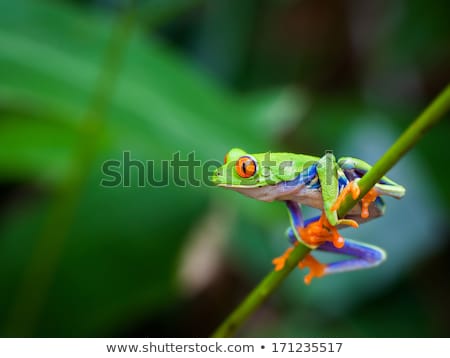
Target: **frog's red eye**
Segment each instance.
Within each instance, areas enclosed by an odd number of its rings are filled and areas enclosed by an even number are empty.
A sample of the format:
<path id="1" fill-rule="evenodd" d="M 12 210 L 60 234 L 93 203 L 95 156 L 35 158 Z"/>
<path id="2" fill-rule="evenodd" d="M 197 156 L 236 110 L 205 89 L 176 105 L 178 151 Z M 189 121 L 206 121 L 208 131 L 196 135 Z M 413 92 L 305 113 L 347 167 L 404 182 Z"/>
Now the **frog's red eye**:
<path id="1" fill-rule="evenodd" d="M 243 178 L 248 178 L 253 176 L 256 172 L 256 168 L 257 168 L 255 160 L 248 156 L 242 156 L 237 160 L 235 168 L 238 175 Z"/>

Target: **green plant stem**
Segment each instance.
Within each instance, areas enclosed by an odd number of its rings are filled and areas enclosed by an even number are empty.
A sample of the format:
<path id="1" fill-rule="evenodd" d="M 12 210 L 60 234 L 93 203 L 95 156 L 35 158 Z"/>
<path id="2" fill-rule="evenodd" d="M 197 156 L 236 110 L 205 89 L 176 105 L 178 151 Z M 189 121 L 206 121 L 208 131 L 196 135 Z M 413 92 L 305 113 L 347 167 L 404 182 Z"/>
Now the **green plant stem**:
<path id="1" fill-rule="evenodd" d="M 396 141 L 373 166 L 369 172 L 358 182 L 361 192 L 358 198 L 354 200 L 348 195 L 338 210 L 338 216 L 343 217 L 379 180 L 383 176 L 401 159 L 404 154 L 413 147 L 426 132 L 440 120 L 450 109 L 450 84 L 437 97 L 403 133 Z"/>
<path id="2" fill-rule="evenodd" d="M 213 334 L 212 337 L 217 338 L 232 337 L 235 333 L 252 313 L 270 296 L 283 281 L 293 269 L 295 269 L 300 261 L 309 253 L 311 249 L 299 243 L 295 248 L 290 255 L 282 271 L 271 271 L 231 314 L 227 318 L 217 329 Z"/>
<path id="3" fill-rule="evenodd" d="M 440 120 L 450 109 L 450 84 L 440 94 L 406 130 L 375 164 L 358 183 L 361 193 L 358 199 L 354 200 L 349 195 L 343 203 L 338 211 L 339 217 L 343 217 L 387 172 L 391 167 L 397 163 L 406 152 L 413 147 L 422 136 L 428 130 Z M 270 272 L 258 285 L 225 320 L 216 330 L 211 336 L 217 338 L 232 337 L 236 332 L 245 322 L 276 289 L 288 275 L 311 250 L 300 243 L 293 250 L 283 270 Z"/>

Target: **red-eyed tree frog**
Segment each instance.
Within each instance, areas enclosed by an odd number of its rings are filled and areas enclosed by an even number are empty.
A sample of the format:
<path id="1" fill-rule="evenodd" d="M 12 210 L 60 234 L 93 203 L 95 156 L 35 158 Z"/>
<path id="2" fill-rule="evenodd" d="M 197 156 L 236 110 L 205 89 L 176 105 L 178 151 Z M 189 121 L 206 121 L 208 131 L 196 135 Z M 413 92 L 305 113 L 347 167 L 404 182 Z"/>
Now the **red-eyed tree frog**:
<path id="1" fill-rule="evenodd" d="M 335 273 L 355 270 L 377 266 L 385 260 L 386 254 L 382 248 L 342 238 L 337 229 L 343 226 L 351 226 L 355 228 L 361 223 L 383 215 L 385 207 L 380 195 L 387 195 L 399 199 L 405 195 L 405 188 L 384 176 L 344 218 L 338 218 L 337 209 L 348 194 L 355 199 L 359 196 L 358 180 L 372 167 L 358 158 L 344 157 L 337 161 L 330 150 L 321 158 L 308 155 L 285 153 L 270 153 L 249 154 L 241 149 L 233 148 L 226 154 L 224 164 L 215 171 L 211 179 L 218 186 L 234 190 L 255 199 L 268 202 L 276 200 L 286 202 L 291 224 L 288 230 L 289 241 L 295 246 L 299 241 L 310 248 L 348 255 L 353 258 L 326 264 L 320 263 L 310 254 L 298 264 L 300 268 L 309 267 L 310 271 L 305 277 L 305 283 L 309 284 L 313 278 Z M 301 210 L 301 204 L 322 210 L 322 215 L 304 220 Z M 282 270 L 293 248 L 291 246 L 283 255 L 274 259 L 275 270 Z"/>

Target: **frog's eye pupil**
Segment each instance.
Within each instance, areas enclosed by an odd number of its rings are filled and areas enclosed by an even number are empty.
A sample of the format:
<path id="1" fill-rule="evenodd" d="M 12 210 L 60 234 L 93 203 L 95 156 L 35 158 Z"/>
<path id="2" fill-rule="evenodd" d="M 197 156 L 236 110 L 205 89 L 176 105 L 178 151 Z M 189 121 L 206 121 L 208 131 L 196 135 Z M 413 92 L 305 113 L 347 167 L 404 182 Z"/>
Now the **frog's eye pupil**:
<path id="1" fill-rule="evenodd" d="M 255 175 L 257 166 L 256 167 L 256 163 L 254 159 L 248 156 L 242 156 L 237 160 L 236 165 L 236 171 L 239 176 L 243 178 L 249 178 Z"/>

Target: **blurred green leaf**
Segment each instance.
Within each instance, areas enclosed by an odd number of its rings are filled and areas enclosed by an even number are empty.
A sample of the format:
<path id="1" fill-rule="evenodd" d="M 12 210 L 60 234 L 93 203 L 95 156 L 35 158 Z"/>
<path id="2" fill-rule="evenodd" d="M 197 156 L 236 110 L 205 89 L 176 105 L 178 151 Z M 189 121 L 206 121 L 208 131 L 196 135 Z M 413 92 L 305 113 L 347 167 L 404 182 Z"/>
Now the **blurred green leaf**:
<path id="1" fill-rule="evenodd" d="M 37 180 L 54 181 L 60 179 L 62 173 L 67 173 L 70 165 L 75 145 L 76 135 L 76 131 L 69 126 L 60 123 L 42 120 L 36 118 L 26 119 L 15 116 L 4 116 L 0 121 L 0 142 L 5 150 L 0 151 L 0 175 L 3 179 L 14 180 L 26 178 L 34 178 Z"/>
<path id="2" fill-rule="evenodd" d="M 111 334 L 118 326 L 156 312 L 177 297 L 173 279 L 179 251 L 192 224 L 205 209 L 208 192 L 191 187 L 137 188 L 135 175 L 132 188 L 100 188 L 102 162 L 109 159 L 121 160 L 123 151 L 130 151 L 133 159 L 154 160 L 159 174 L 162 159 L 170 160 L 174 152 L 181 152 L 182 160 L 193 149 L 198 160 L 221 159 L 229 147 L 265 148 L 272 135 L 271 131 L 254 129 L 262 113 L 253 109 L 256 102 L 239 100 L 203 77 L 168 47 L 136 31 L 130 39 L 116 85 L 106 113 L 102 114 L 103 127 L 96 139 L 97 145 L 82 192 L 78 193 L 74 217 L 48 291 L 34 335 L 43 336 L 82 336 Z M 87 115 L 104 63 L 104 55 L 115 23 L 111 19 L 87 13 L 60 3 L 22 0 L 0 3 L 0 120 L 2 151 L 0 158 L 0 173 L 2 177 L 20 178 L 34 181 L 40 178 L 61 179 L 78 169 L 73 166 L 74 155 L 83 144 L 82 121 Z M 1 324 L 11 324 L 8 314 L 13 306 L 31 257 L 41 237 L 49 200 L 43 197 L 24 211 L 12 211 L 3 223 L 0 245 L 0 290 L 7 293 L 0 308 Z M 282 126 L 286 111 L 282 109 L 271 114 L 272 127 Z M 25 107 L 31 112 L 38 108 L 39 117 L 23 115 Z M 30 305 L 38 299 L 30 293 Z M 24 313 L 16 319 L 28 320 Z M 289 109 L 289 122 L 295 114 Z M 47 257 L 38 257 L 44 263 Z"/>

